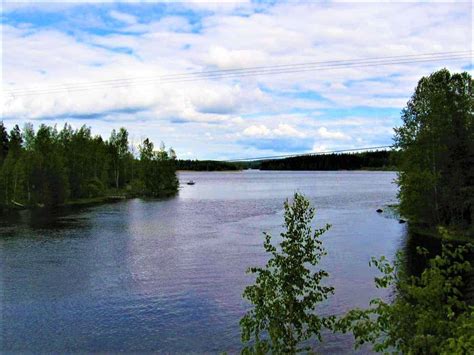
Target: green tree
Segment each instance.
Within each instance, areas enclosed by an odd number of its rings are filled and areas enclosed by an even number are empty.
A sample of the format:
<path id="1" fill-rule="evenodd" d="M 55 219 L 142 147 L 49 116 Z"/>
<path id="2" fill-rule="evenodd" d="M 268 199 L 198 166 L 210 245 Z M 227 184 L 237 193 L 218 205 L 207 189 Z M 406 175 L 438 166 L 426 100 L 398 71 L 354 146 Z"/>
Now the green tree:
<path id="1" fill-rule="evenodd" d="M 29 150 L 33 150 L 34 146 L 35 137 L 35 133 L 34 129 L 33 124 L 29 123 L 26 123 L 23 128 L 22 137 L 24 144 L 25 149 Z"/>
<path id="2" fill-rule="evenodd" d="M 3 121 L 0 121 L 0 169 L 3 163 L 3 162 L 6 158 L 8 152 L 9 144 L 9 137 L 6 128 L 3 123 Z"/>
<path id="3" fill-rule="evenodd" d="M 1 195 L 0 199 L 3 205 L 9 205 L 12 201 L 16 201 L 20 200 L 21 190 L 22 165 L 19 161 L 21 160 L 23 154 L 22 149 L 22 139 L 19 127 L 17 125 L 11 130 L 8 144 L 6 157 L 0 170 L 0 187 Z"/>
<path id="4" fill-rule="evenodd" d="M 18 125 L 15 125 L 13 129 L 11 130 L 10 135 L 9 150 L 13 150 L 17 156 L 20 152 L 22 147 L 23 141 L 21 131 Z"/>
<path id="5" fill-rule="evenodd" d="M 372 262 L 383 275 L 375 279 L 377 288 L 394 287 L 398 295 L 391 304 L 379 299 L 371 300 L 369 309 L 358 309 L 352 310 L 337 322 L 337 328 L 345 332 L 350 331 L 355 335 L 356 347 L 369 342 L 377 352 L 398 352 L 406 354 L 474 354 L 474 308 L 465 302 L 462 291 L 465 286 L 465 275 L 473 269 L 466 256 L 472 248 L 471 244 L 455 247 L 445 243 L 442 247 L 442 253 L 430 259 L 427 267 L 420 276 L 407 276 L 403 271 L 403 265 L 400 257 L 394 266 L 383 257 L 379 259 L 372 258 Z M 419 248 L 420 255 L 427 255 L 427 250 Z"/>
<path id="6" fill-rule="evenodd" d="M 321 341 L 321 330 L 326 327 L 331 328 L 333 317 L 321 317 L 316 312 L 316 306 L 334 292 L 333 288 L 322 284 L 323 280 L 328 277 L 328 272 L 315 269 L 326 252 L 320 239 L 321 235 L 328 230 L 329 226 L 312 231 L 311 222 L 314 216 L 314 210 L 307 199 L 300 194 L 296 193 L 292 204 L 285 202 L 285 230 L 281 235 L 281 241 L 276 247 L 272 242 L 272 238 L 269 234 L 265 234 L 264 248 L 271 256 L 264 268 L 252 267 L 248 271 L 256 275 L 256 280 L 254 285 L 246 287 L 243 296 L 252 303 L 253 307 L 240 321 L 242 332 L 242 340 L 246 345 L 242 353 L 294 353 L 309 350 L 300 343 L 315 337 Z"/>
<path id="7" fill-rule="evenodd" d="M 63 160 L 58 148 L 58 133 L 55 128 L 49 127 L 45 125 L 41 125 L 36 134 L 33 146 L 33 160 L 34 164 L 32 172 L 32 183 L 35 199 L 39 203 L 48 206 L 54 206 L 65 202 L 69 194 L 69 191 L 66 172 L 65 173 Z"/>
<path id="8" fill-rule="evenodd" d="M 413 222 L 430 226 L 442 225 L 466 227 L 471 226 L 474 219 L 474 159 L 473 81 L 469 73 L 450 74 L 448 70 L 443 69 L 421 79 L 413 95 L 402 112 L 403 125 L 395 130 L 395 144 L 400 149 L 399 161 L 400 211 Z"/>
<path id="9" fill-rule="evenodd" d="M 178 181 L 176 176 L 175 159 L 170 157 L 162 142 L 159 150 L 155 152 L 153 143 L 147 138 L 142 143 L 139 147 L 141 174 L 141 180 L 144 186 L 144 194 L 152 196 L 157 196 L 166 195 L 176 190 L 178 186 Z M 175 157 L 174 151 L 171 148 L 170 153 Z"/>
<path id="10" fill-rule="evenodd" d="M 176 176 L 176 159 L 177 157 L 175 151 L 171 148 L 167 151 L 164 143 L 162 142 L 160 146 L 160 150 L 156 154 L 156 159 L 158 163 L 158 168 L 160 172 L 160 184 L 159 188 L 164 194 L 168 194 L 174 191 L 178 188 L 179 182 Z"/>
<path id="11" fill-rule="evenodd" d="M 117 132 L 113 130 L 109 142 L 104 141 L 100 136 L 92 136 L 91 128 L 84 125 L 76 130 L 67 124 L 58 132 L 57 128 L 43 125 L 35 132 L 32 124 L 26 123 L 22 133 L 17 125 L 11 131 L 9 135 L 4 132 L 4 126 L 0 124 L 0 143 L 2 136 L 7 143 L 6 149 L 0 144 L 2 154 L 7 151 L 6 156 L 0 155 L 0 203 L 2 210 L 12 205 L 45 206 L 55 206 L 72 200 L 102 196 L 110 188 L 121 188 L 125 186 L 132 192 L 141 195 L 159 196 L 175 192 L 178 186 L 174 162 L 176 155 L 171 149 L 169 154 L 164 148 L 154 152 L 152 141 L 146 140 L 147 152 L 138 159 L 129 151 L 127 130 L 123 127 Z M 138 178 L 134 171 L 141 171 Z"/>
<path id="12" fill-rule="evenodd" d="M 125 166 L 124 162 L 128 153 L 129 153 L 128 146 L 128 132 L 125 128 L 121 127 L 118 132 L 113 129 L 109 141 L 112 156 L 115 187 L 118 188 L 122 185 L 120 183 L 124 176 Z"/>
<path id="13" fill-rule="evenodd" d="M 153 192 L 157 190 L 157 186 L 159 177 L 156 173 L 154 161 L 155 158 L 154 147 L 153 143 L 147 138 L 146 138 L 139 147 L 140 161 L 140 171 L 141 181 L 143 185 L 143 189 L 142 193 L 153 194 Z"/>

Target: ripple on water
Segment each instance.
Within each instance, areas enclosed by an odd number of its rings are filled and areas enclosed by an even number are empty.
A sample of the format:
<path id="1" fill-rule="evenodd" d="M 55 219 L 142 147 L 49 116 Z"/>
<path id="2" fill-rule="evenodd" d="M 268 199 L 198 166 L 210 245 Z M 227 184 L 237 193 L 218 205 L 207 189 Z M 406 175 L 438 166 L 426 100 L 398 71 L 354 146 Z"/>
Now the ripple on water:
<path id="1" fill-rule="evenodd" d="M 305 192 L 317 209 L 316 226 L 330 222 L 334 227 L 323 237 L 329 253 L 321 265 L 331 273 L 330 283 L 336 287 L 336 294 L 318 309 L 323 314 L 340 314 L 352 307 L 364 307 L 369 299 L 377 295 L 387 296 L 373 287 L 374 271 L 368 268 L 369 257 L 382 255 L 393 256 L 404 233 L 404 226 L 375 212 L 377 208 L 393 202 L 396 198 L 395 174 L 374 172 L 243 172 L 239 173 L 180 173 L 180 180 L 196 180 L 196 185 L 183 187 L 177 197 L 160 200 L 131 200 L 105 205 L 73 210 L 67 214 L 36 216 L 28 212 L 0 221 L 0 270 L 2 274 L 3 331 L 2 346 L 4 350 L 56 352 L 75 351 L 178 352 L 238 352 L 240 345 L 239 321 L 249 305 L 240 297 L 245 286 L 252 282 L 252 277 L 244 272 L 250 266 L 263 265 L 267 259 L 262 247 L 262 231 L 268 231 L 278 238 L 283 220 L 283 201 L 296 191 Z M 323 353 L 351 353 L 352 341 L 349 336 L 326 334 L 326 342 L 316 348 Z"/>

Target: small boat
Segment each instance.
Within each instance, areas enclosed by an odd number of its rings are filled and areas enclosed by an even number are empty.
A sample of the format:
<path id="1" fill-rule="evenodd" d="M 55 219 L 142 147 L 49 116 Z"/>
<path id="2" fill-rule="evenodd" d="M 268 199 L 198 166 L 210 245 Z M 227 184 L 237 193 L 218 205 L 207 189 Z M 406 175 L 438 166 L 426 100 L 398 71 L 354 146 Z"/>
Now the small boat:
<path id="1" fill-rule="evenodd" d="M 191 180 L 187 182 L 187 185 L 193 185 L 196 183 L 192 180 Z"/>

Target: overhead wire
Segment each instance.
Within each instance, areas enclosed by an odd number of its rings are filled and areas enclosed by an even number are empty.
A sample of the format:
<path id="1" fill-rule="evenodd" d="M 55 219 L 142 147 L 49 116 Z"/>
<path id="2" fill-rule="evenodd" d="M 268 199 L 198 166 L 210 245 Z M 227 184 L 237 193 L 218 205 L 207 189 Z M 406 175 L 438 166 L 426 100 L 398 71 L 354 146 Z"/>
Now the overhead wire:
<path id="1" fill-rule="evenodd" d="M 329 69 L 346 68 L 369 66 L 388 65 L 404 64 L 444 60 L 452 60 L 467 59 L 471 57 L 467 55 L 450 55 L 448 56 L 440 56 L 416 59 L 389 61 L 380 61 L 376 62 L 372 61 L 358 62 L 353 63 L 349 62 L 330 65 L 324 64 L 300 66 L 293 68 L 285 68 L 283 69 L 270 67 L 263 69 L 241 69 L 237 72 L 226 72 L 222 71 L 208 72 L 204 72 L 186 76 L 182 75 L 179 77 L 164 77 L 142 79 L 139 81 L 132 81 L 128 79 L 124 82 L 119 82 L 112 85 L 109 83 L 86 83 L 59 87 L 55 89 L 43 90 L 37 90 L 9 91 L 8 93 L 16 96 L 55 93 L 65 91 L 72 92 L 92 89 L 97 88 L 112 88 L 127 87 L 131 85 L 147 84 L 159 82 L 160 83 L 174 83 L 219 78 L 229 78 L 253 75 L 264 75 L 290 73 Z"/>
<path id="2" fill-rule="evenodd" d="M 232 73 L 250 70 L 271 69 L 284 69 L 310 65 L 338 64 L 355 63 L 362 61 L 384 60 L 404 58 L 402 59 L 413 58 L 422 58 L 428 56 L 434 57 L 435 56 L 465 55 L 471 53 L 471 51 L 453 51 L 451 52 L 444 52 L 428 53 L 412 55 L 405 55 L 382 57 L 366 58 L 343 60 L 321 61 L 292 64 L 287 64 L 268 66 L 259 66 L 243 68 L 225 69 L 206 71 L 202 71 L 183 73 L 178 73 L 159 76 L 154 78 L 157 79 L 170 79 L 193 75 L 210 75 L 222 73 Z M 114 83 L 126 81 L 147 80 L 153 79 L 148 76 L 144 77 L 133 77 L 116 79 L 112 79 L 96 81 L 82 84 L 101 84 Z M 62 88 L 63 84 L 51 85 L 50 89 L 57 87 Z M 18 88 L 20 89 L 11 89 L 10 92 L 22 91 L 24 89 Z"/>
<path id="3" fill-rule="evenodd" d="M 108 88 L 112 89 L 132 86 L 158 83 L 160 84 L 179 83 L 213 79 L 234 78 L 250 76 L 283 74 L 322 70 L 354 68 L 372 66 L 420 63 L 438 61 L 445 61 L 462 60 L 472 58 L 472 51 L 460 51 L 456 52 L 444 52 L 413 55 L 398 56 L 345 60 L 324 61 L 281 65 L 253 67 L 196 72 L 172 74 L 153 77 L 143 77 L 105 80 L 101 81 L 71 84 L 62 84 L 42 89 L 35 88 L 31 89 L 12 89 L 5 92 L 6 94 L 14 97 L 21 96 L 52 94 L 64 92 L 74 92 L 95 89 L 103 89 Z"/>
<path id="4" fill-rule="evenodd" d="M 267 160 L 287 158 L 298 157 L 309 156 L 320 155 L 349 152 L 374 150 L 375 149 L 382 149 L 393 148 L 393 145 L 383 145 L 385 146 L 365 147 L 361 148 L 347 149 L 327 151 L 313 152 L 297 154 L 278 155 L 248 158 L 244 158 L 225 160 L 221 161 L 228 162 L 237 162 L 254 161 Z"/>
<path id="5" fill-rule="evenodd" d="M 111 89 L 159 83 L 164 84 L 189 82 L 201 80 L 236 78 L 250 76 L 287 74 L 322 70 L 343 69 L 387 65 L 413 64 L 439 61 L 472 59 L 472 51 L 459 51 L 455 52 L 442 52 L 411 55 L 406 55 L 345 60 L 320 61 L 301 63 L 251 67 L 171 74 L 151 77 L 133 77 L 72 84 L 57 84 L 44 89 L 35 88 L 31 89 L 20 88 L 8 90 L 5 94 L 15 97 L 34 95 L 54 94 L 65 92 L 69 93 L 94 89 Z M 361 148 L 315 152 L 296 154 L 281 155 L 224 160 L 228 162 L 253 161 L 308 156 L 368 150 L 394 148 L 387 144 L 386 146 L 368 147 Z"/>

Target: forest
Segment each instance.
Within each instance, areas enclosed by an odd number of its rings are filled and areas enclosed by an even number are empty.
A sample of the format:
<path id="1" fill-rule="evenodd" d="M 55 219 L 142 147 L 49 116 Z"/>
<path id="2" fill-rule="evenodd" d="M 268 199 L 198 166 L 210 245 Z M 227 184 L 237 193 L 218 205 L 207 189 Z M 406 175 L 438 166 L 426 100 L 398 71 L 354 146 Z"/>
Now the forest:
<path id="1" fill-rule="evenodd" d="M 104 140 L 100 135 L 92 135 L 91 128 L 84 126 L 74 130 L 68 123 L 61 130 L 41 124 L 36 132 L 33 125 L 28 122 L 22 129 L 16 124 L 9 133 L 4 124 L 0 121 L 0 210 L 28 207 L 52 207 L 80 201 L 92 201 L 113 196 L 146 196 L 157 197 L 176 193 L 178 186 L 175 163 L 176 155 L 173 149 L 166 150 L 163 142 L 157 151 L 150 139 L 146 139 L 138 146 L 138 152 L 130 145 L 127 129 L 113 130 L 108 140 Z"/>
<path id="2" fill-rule="evenodd" d="M 177 159 L 176 164 L 177 170 L 202 171 L 234 171 L 243 169 L 246 165 L 235 163 L 222 161 L 208 160 L 185 160 Z"/>
<path id="3" fill-rule="evenodd" d="M 414 93 L 402 112 L 402 126 L 395 129 L 395 144 L 400 153 L 398 168 L 399 174 L 398 178 L 400 203 L 400 212 L 409 219 L 412 226 L 418 226 L 424 229 L 430 229 L 437 232 L 441 228 L 450 230 L 458 236 L 466 234 L 473 237 L 474 205 L 474 119 L 473 80 L 467 72 L 452 74 L 447 70 L 443 69 L 421 79 Z"/>
<path id="4" fill-rule="evenodd" d="M 396 152 L 384 150 L 380 151 L 353 153 L 339 153 L 316 155 L 307 155 L 287 158 L 283 159 L 267 160 L 260 162 L 260 169 L 263 170 L 361 170 L 365 169 L 378 170 L 395 170 L 396 158 Z"/>
<path id="5" fill-rule="evenodd" d="M 296 156 L 282 159 L 243 161 L 234 162 L 228 161 L 202 160 L 176 160 L 176 165 L 178 170 L 204 171 L 230 171 L 246 169 L 275 170 L 375 170 L 396 170 L 396 163 L 397 151 L 392 151 L 383 150 L 379 151 L 375 151 L 352 153 L 340 153 Z"/>

